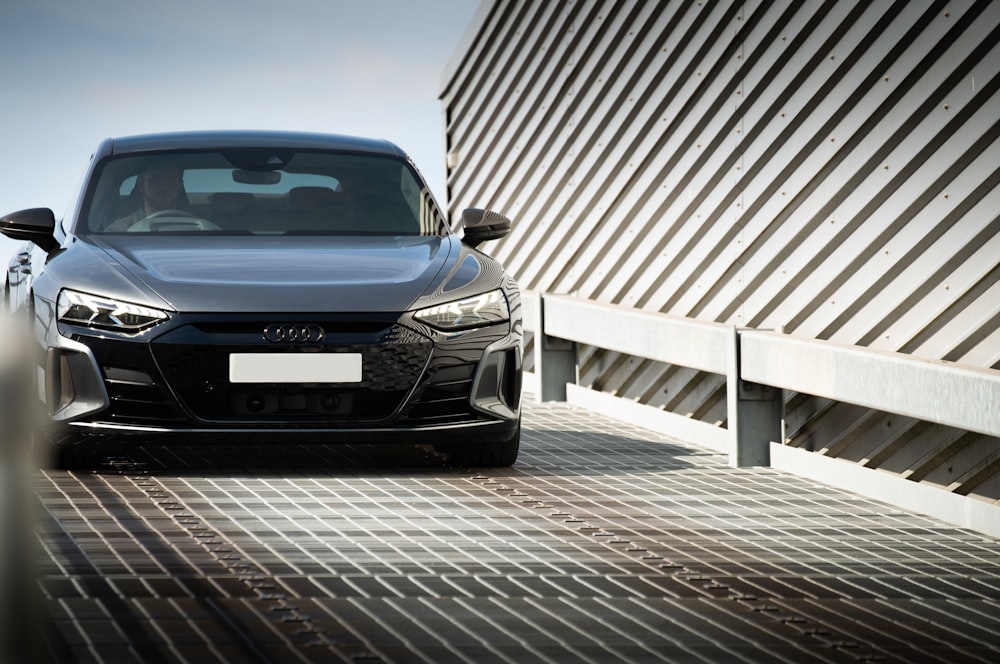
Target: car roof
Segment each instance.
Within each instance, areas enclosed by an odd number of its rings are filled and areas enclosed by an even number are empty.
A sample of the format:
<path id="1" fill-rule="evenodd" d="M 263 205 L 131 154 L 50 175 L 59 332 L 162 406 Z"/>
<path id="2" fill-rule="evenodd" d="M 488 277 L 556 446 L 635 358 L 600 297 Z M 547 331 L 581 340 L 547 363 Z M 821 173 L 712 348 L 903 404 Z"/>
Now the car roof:
<path id="1" fill-rule="evenodd" d="M 349 151 L 407 158 L 406 154 L 395 144 L 384 140 L 330 134 L 286 131 L 221 130 L 217 131 L 196 131 L 144 134 L 107 139 L 99 152 L 117 155 L 165 150 L 239 148 L 281 148 Z"/>

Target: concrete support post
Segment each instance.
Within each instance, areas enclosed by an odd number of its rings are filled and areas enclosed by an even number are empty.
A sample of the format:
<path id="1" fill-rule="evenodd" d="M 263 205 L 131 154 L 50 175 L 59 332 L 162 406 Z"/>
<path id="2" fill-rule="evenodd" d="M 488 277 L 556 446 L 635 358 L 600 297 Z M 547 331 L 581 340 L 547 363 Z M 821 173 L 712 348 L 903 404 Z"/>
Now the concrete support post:
<path id="1" fill-rule="evenodd" d="M 770 466 L 770 441 L 781 442 L 783 437 L 783 395 L 781 389 L 742 380 L 740 368 L 740 330 L 734 327 L 728 352 L 727 393 L 728 428 L 730 440 L 729 465 L 735 467 Z"/>
<path id="2" fill-rule="evenodd" d="M 547 336 L 545 332 L 545 297 L 540 293 L 535 304 L 537 308 L 535 313 L 537 321 L 534 342 L 534 371 L 538 379 L 538 393 L 536 397 L 538 401 L 565 401 L 567 397 L 566 383 L 577 383 L 577 364 L 576 343 L 569 341 Z"/>

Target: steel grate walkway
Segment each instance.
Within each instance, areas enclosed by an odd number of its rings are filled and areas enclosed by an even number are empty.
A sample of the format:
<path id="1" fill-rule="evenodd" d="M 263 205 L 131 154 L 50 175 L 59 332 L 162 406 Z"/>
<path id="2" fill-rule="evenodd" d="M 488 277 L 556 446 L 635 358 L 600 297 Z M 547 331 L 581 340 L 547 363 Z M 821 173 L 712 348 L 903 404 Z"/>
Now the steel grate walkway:
<path id="1" fill-rule="evenodd" d="M 563 405 L 528 404 L 520 462 L 506 471 L 448 468 L 432 455 L 409 449 L 356 447 L 234 448 L 217 447 L 145 448 L 89 473 L 41 472 L 32 486 L 39 501 L 37 582 L 46 629 L 31 661 L 48 652 L 55 662 L 680 662 L 1000 662 L 1000 544 L 982 536 L 768 469 L 731 469 L 720 455 Z"/>

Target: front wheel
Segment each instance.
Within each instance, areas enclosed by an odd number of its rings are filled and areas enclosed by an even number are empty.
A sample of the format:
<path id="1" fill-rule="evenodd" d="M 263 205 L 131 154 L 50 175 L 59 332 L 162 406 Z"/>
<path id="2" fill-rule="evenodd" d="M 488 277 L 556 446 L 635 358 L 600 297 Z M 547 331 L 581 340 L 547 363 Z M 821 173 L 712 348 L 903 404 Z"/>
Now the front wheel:
<path id="1" fill-rule="evenodd" d="M 32 439 L 32 450 L 34 461 L 39 468 L 55 470 L 87 470 L 93 468 L 96 464 L 98 457 L 96 446 L 86 443 L 83 438 L 56 426 L 49 424 L 36 426 Z"/>
<path id="2" fill-rule="evenodd" d="M 503 437 L 480 440 L 471 440 L 467 442 L 452 444 L 438 450 L 448 454 L 450 463 L 455 466 L 474 467 L 509 467 L 515 463 L 519 454 L 520 434 L 520 420 L 513 432 Z"/>

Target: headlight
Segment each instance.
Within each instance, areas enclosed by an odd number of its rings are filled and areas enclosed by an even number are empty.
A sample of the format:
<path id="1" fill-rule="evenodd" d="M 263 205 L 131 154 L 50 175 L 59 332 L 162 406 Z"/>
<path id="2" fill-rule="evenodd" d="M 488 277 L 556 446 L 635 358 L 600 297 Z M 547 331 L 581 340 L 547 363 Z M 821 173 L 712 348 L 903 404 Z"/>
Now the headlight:
<path id="1" fill-rule="evenodd" d="M 419 310 L 413 314 L 416 319 L 432 327 L 445 331 L 455 331 L 499 323 L 509 320 L 509 311 L 506 299 L 502 291 L 496 290 L 480 295 Z"/>
<path id="2" fill-rule="evenodd" d="M 103 329 L 116 330 L 126 332 L 137 332 L 167 319 L 167 312 L 136 304 L 119 301 L 64 289 L 58 296 L 57 309 L 59 321 Z"/>

